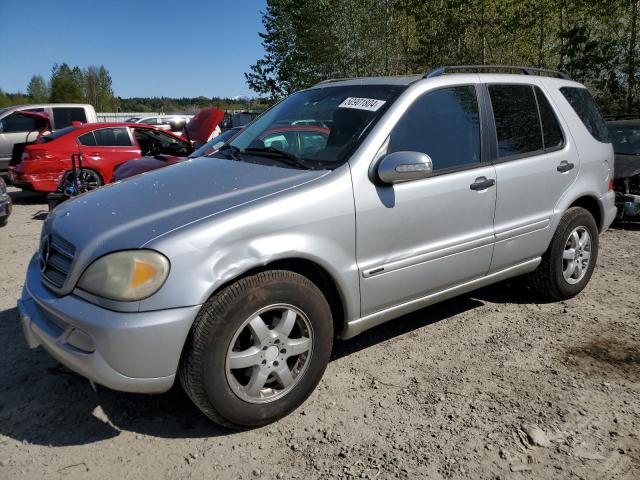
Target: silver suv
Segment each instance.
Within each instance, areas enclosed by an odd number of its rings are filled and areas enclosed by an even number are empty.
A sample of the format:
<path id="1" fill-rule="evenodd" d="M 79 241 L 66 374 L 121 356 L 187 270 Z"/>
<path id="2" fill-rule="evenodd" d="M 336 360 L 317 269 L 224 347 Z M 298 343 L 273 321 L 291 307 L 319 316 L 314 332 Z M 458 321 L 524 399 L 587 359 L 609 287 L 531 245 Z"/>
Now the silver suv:
<path id="1" fill-rule="evenodd" d="M 617 215 L 611 188 L 613 152 L 602 117 L 585 87 L 560 73 L 510 67 L 448 67 L 420 76 L 329 81 L 290 96 L 259 117 L 212 156 L 197 158 L 104 187 L 58 206 L 44 223 L 40 251 L 32 258 L 19 308 L 27 342 L 33 348 L 41 345 L 57 360 L 94 382 L 120 391 L 166 392 L 178 378 L 189 396 L 210 419 L 231 427 L 253 427 L 270 423 L 297 408 L 317 386 L 330 358 L 334 338 L 348 339 L 367 329 L 439 301 L 514 276 L 528 274 L 534 289 L 555 300 L 573 297 L 586 286 L 597 262 L 599 235 Z"/>

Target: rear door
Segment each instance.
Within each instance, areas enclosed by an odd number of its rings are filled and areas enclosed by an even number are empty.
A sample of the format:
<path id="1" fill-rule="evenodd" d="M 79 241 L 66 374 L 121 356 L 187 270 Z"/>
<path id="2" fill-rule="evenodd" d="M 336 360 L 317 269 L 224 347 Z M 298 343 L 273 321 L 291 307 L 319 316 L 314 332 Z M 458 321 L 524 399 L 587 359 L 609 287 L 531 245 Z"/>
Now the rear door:
<path id="1" fill-rule="evenodd" d="M 107 127 L 94 130 L 86 133 L 78 137 L 79 150 L 83 155 L 84 167 L 96 170 L 101 176 L 105 184 L 110 182 L 113 170 L 116 166 L 127 160 L 141 156 L 141 151 L 135 143 L 128 127 Z"/>
<path id="2" fill-rule="evenodd" d="M 497 158 L 495 165 L 498 185 L 495 218 L 496 243 L 491 268 L 493 272 L 541 255 L 547 247 L 550 227 L 555 205 L 577 176 L 579 160 L 575 151 L 570 145 L 567 129 L 562 126 L 556 109 L 540 86 L 516 82 L 510 83 L 489 83 L 487 87 L 493 114 L 497 147 Z"/>

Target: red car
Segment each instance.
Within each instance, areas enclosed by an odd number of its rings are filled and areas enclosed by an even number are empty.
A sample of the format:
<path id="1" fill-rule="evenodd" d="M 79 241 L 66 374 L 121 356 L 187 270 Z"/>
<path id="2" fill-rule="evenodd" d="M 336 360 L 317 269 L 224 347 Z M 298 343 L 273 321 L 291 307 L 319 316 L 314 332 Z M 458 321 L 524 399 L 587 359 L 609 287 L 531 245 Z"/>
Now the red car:
<path id="1" fill-rule="evenodd" d="M 223 111 L 214 108 L 201 111 L 190 121 L 186 128 L 187 139 L 153 126 L 135 123 L 97 123 L 73 125 L 50 134 L 41 135 L 34 143 L 26 146 L 21 157 L 14 163 L 13 158 L 9 168 L 9 179 L 16 187 L 43 192 L 55 192 L 64 176 L 70 174 L 72 154 L 82 154 L 82 177 L 90 189 L 111 182 L 114 169 L 122 163 L 134 158 L 161 154 L 183 158 L 194 150 L 192 143 L 201 144 L 206 143 L 215 132 L 224 115 Z"/>
<path id="2" fill-rule="evenodd" d="M 258 139 L 263 143 L 258 146 L 275 148 L 284 152 L 298 156 L 303 156 L 308 153 L 315 151 L 325 146 L 330 132 L 329 128 L 323 126 L 307 125 L 284 125 L 271 128 L 261 134 Z M 186 157 L 182 157 L 157 155 L 151 158 L 147 157 L 131 160 L 120 165 L 114 172 L 114 180 L 121 180 L 145 172 L 161 168 L 190 159 L 214 154 L 221 145 L 230 140 L 243 128 L 235 127 L 221 134 Z"/>

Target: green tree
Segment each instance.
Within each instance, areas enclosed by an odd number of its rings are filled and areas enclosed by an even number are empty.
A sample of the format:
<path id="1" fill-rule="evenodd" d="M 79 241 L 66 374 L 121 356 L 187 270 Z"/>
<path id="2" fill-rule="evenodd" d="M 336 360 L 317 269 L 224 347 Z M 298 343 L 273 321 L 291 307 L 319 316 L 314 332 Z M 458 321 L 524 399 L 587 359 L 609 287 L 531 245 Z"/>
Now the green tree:
<path id="1" fill-rule="evenodd" d="M 40 103 L 47 102 L 50 96 L 50 91 L 48 86 L 44 78 L 40 75 L 33 75 L 27 87 L 27 92 L 32 102 L 36 103 Z"/>
<path id="2" fill-rule="evenodd" d="M 102 65 L 99 67 L 92 65 L 85 69 L 83 73 L 84 85 L 84 93 L 86 101 L 94 106 L 95 109 L 100 112 L 114 111 L 115 107 L 115 100 L 112 88 L 112 79 L 107 69 Z"/>
<path id="3" fill-rule="evenodd" d="M 72 69 L 68 64 L 64 63 L 60 65 L 54 64 L 51 75 L 50 83 L 51 93 L 50 98 L 51 102 L 81 102 L 85 101 L 84 81 L 84 76 L 80 68 L 76 66 Z"/>

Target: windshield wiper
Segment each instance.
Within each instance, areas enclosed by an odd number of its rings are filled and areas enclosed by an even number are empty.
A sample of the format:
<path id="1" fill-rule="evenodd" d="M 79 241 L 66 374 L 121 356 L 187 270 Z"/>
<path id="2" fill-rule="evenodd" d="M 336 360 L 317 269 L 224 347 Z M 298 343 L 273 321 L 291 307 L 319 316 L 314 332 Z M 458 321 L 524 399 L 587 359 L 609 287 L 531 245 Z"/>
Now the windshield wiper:
<path id="1" fill-rule="evenodd" d="M 213 154 L 224 151 L 230 151 L 231 155 L 231 158 L 235 160 L 241 160 L 241 156 L 242 150 L 237 147 L 234 146 L 227 143 L 225 143 L 219 148 Z"/>
<path id="2" fill-rule="evenodd" d="M 312 169 L 308 165 L 304 164 L 298 157 L 290 153 L 277 149 L 273 147 L 247 147 L 242 152 L 248 153 L 268 156 L 277 158 L 279 160 L 283 163 L 305 169 Z"/>

